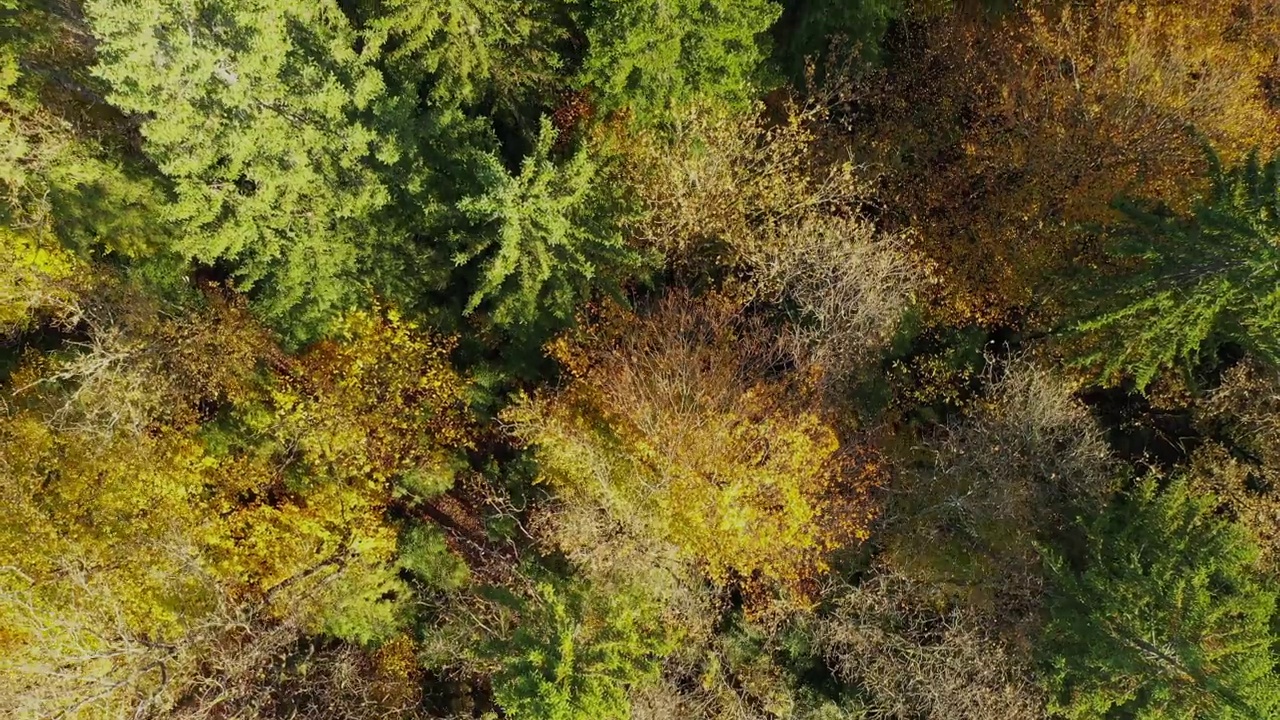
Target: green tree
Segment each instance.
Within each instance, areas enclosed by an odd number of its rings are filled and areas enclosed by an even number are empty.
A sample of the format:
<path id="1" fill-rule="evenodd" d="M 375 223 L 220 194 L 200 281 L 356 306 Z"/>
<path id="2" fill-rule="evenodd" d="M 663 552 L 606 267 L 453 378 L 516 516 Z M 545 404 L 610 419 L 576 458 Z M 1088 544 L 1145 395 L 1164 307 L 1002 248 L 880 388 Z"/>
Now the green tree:
<path id="1" fill-rule="evenodd" d="M 384 99 L 384 84 L 380 73 L 355 49 L 358 37 L 334 0 L 255 0 L 250 2 L 155 0 L 91 0 L 85 8 L 93 33 L 99 40 L 97 74 L 111 85 L 110 101 L 123 110 L 143 116 L 144 150 L 173 182 L 177 197 L 169 212 L 185 229 L 179 250 L 205 263 L 223 262 L 232 266 L 242 288 L 255 291 L 259 312 L 299 341 L 321 331 L 334 314 L 351 304 L 358 288 L 357 273 L 368 244 L 379 237 L 369 217 L 388 202 L 388 194 L 373 168 L 399 157 L 395 137 L 377 133 L 364 118 Z"/>
<path id="2" fill-rule="evenodd" d="M 129 130 L 127 119 L 102 107 L 88 75 L 89 49 L 77 30 L 49 4 L 30 0 L 0 0 L 0 220 L 44 238 L 54 234 L 64 245 L 80 251 L 105 250 L 135 257 L 165 246 L 171 229 L 160 218 L 165 199 L 164 187 L 122 152 L 126 143 L 121 140 Z"/>
<path id="3" fill-rule="evenodd" d="M 784 12 L 779 24 L 783 31 L 780 44 L 790 73 L 795 76 L 802 76 L 806 59 L 824 54 L 834 40 L 848 43 L 850 49 L 866 60 L 876 60 L 880 53 L 880 43 L 891 21 L 904 12 L 904 0 L 788 0 L 784 3 Z"/>
<path id="4" fill-rule="evenodd" d="M 564 31 L 548 16 L 551 5 L 527 0 L 448 0 L 441 2 L 422 2 L 418 0 L 379 0 L 366 25 L 366 37 L 373 47 L 385 48 L 387 61 L 395 71 L 411 77 L 428 77 L 430 84 L 429 97 L 438 104 L 471 103 L 491 94 L 509 102 L 516 101 L 525 89 L 549 84 L 557 75 L 561 62 L 551 45 Z"/>
<path id="5" fill-rule="evenodd" d="M 620 278 L 641 266 L 641 256 L 624 242 L 619 223 L 626 206 L 614 183 L 583 146 L 559 163 L 553 158 L 557 133 L 545 117 L 534 149 L 524 158 L 519 174 L 511 175 L 494 156 L 488 169 L 490 180 L 488 192 L 462 199 L 458 207 L 473 229 L 456 235 L 461 248 L 454 257 L 458 266 L 479 261 L 479 281 L 467 304 L 466 313 L 487 305 L 494 325 L 511 327 L 570 321 L 577 303 L 595 287 L 616 294 Z"/>
<path id="6" fill-rule="evenodd" d="M 589 43 L 578 81 L 595 91 L 597 101 L 607 110 L 630 108 L 636 119 L 644 123 L 661 122 L 672 107 L 684 105 L 698 99 L 724 102 L 745 108 L 755 94 L 754 82 L 758 67 L 767 55 L 762 37 L 782 11 L 779 6 L 769 0 L 675 0 L 667 3 L 654 0 L 613 0 L 590 3 L 580 21 Z"/>
<path id="7" fill-rule="evenodd" d="M 670 635 L 664 627 L 655 604 L 635 588 L 610 588 L 608 592 L 580 583 L 541 582 L 533 599 L 517 599 L 504 592 L 503 604 L 520 613 L 520 623 L 511 637 L 489 642 L 481 653 L 498 660 L 501 666 L 493 678 L 495 698 L 510 720 L 623 720 L 630 716 L 627 690 L 633 685 L 656 678 L 660 659 L 672 650 Z"/>
<path id="8" fill-rule="evenodd" d="M 1189 370 L 1224 344 L 1237 343 L 1271 365 L 1280 362 L 1280 248 L 1275 239 L 1280 231 L 1280 187 L 1277 183 L 1280 155 L 1263 165 L 1255 154 L 1235 168 L 1224 169 L 1216 155 L 1211 154 L 1212 186 L 1207 198 L 1197 201 L 1189 215 L 1174 214 L 1164 207 L 1126 200 L 1117 204 L 1129 222 L 1116 249 L 1119 258 L 1138 261 L 1137 270 L 1097 286 L 1093 313 L 1075 327 L 1089 346 L 1077 362 L 1100 370 L 1103 379 L 1110 382 L 1121 376 L 1132 376 L 1139 389 L 1145 389 L 1160 372 L 1174 367 Z"/>
<path id="9" fill-rule="evenodd" d="M 1160 491 L 1154 478 L 1147 478 L 1088 525 L 1084 557 L 1074 564 L 1060 554 L 1045 553 L 1052 588 L 1047 601 L 1048 617 L 1043 643 L 1045 679 L 1051 695 L 1051 710 L 1071 719 L 1120 718 L 1142 720 L 1216 720 L 1273 718 L 1280 712 L 1280 686 L 1273 672 L 1275 663 L 1269 624 L 1276 602 L 1274 593 L 1264 590 L 1255 572 L 1257 552 L 1240 527 L 1213 515 L 1213 499 L 1192 495 L 1181 480 Z"/>

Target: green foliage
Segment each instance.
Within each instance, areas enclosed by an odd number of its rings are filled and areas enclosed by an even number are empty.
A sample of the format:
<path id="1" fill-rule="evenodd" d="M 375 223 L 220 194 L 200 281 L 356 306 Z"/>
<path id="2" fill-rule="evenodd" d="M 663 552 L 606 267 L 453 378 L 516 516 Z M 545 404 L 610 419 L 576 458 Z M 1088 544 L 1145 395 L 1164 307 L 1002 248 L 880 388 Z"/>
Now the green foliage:
<path id="1" fill-rule="evenodd" d="M 40 3 L 26 2 L 0 5 L 0 220 L 43 235 L 53 234 L 65 245 L 82 252 L 106 250 L 128 256 L 139 256 L 166 244 L 171 230 L 161 219 L 166 189 L 121 152 L 121 144 L 112 134 L 125 132 L 126 124 L 112 113 L 98 111 L 91 115 L 86 99 L 94 96 L 86 86 L 79 47 L 65 41 L 52 14 Z"/>
<path id="2" fill-rule="evenodd" d="M 578 82 L 594 91 L 597 103 L 606 110 L 630 109 L 636 120 L 647 124 L 665 121 L 673 108 L 699 101 L 721 102 L 745 109 L 756 93 L 755 82 L 759 68 L 767 54 L 762 36 L 779 16 L 781 8 L 769 0 L 612 0 L 592 2 L 583 12 L 581 23 L 589 44 Z"/>
<path id="3" fill-rule="evenodd" d="M 627 689 L 656 677 L 659 660 L 673 649 L 669 628 L 664 627 L 654 602 L 635 588 L 612 588 L 610 593 L 576 582 L 561 583 L 541 582 L 535 597 L 515 603 L 521 622 L 512 637 L 491 642 L 482 652 L 502 663 L 493 680 L 495 697 L 510 720 L 624 720 L 630 716 Z"/>
<path id="4" fill-rule="evenodd" d="M 549 84 L 559 67 L 560 59 L 549 47 L 561 32 L 547 16 L 551 4 L 518 0 L 446 0 L 442 2 L 422 2 L 418 0 L 381 0 L 376 13 L 368 24 L 366 35 L 372 53 L 385 46 L 388 64 L 406 77 L 427 77 L 431 86 L 428 94 L 433 101 L 444 105 L 473 103 L 486 95 L 496 95 L 511 99 L 530 87 Z"/>
<path id="5" fill-rule="evenodd" d="M 1188 372 L 1226 343 L 1237 343 L 1270 364 L 1280 363 L 1280 248 L 1274 239 L 1280 231 L 1279 155 L 1263 165 L 1254 153 L 1242 164 L 1227 171 L 1213 154 L 1212 188 L 1207 197 L 1197 202 L 1189 216 L 1176 215 L 1161 207 L 1152 209 L 1141 203 L 1122 201 L 1118 206 L 1129 222 L 1116 253 L 1141 263 L 1136 271 L 1094 289 L 1097 310 L 1075 328 L 1094 344 L 1077 362 L 1099 369 L 1104 382 L 1130 375 L 1142 391 L 1163 371 L 1175 368 Z"/>
<path id="6" fill-rule="evenodd" d="M 801 76 L 806 59 L 824 54 L 833 41 L 842 42 L 863 58 L 870 60 L 876 59 L 880 51 L 880 42 L 891 21 L 903 12 L 903 0 L 790 0 L 786 5 L 780 25 L 784 27 L 786 60 L 793 75 Z"/>
<path id="7" fill-rule="evenodd" d="M 1256 575 L 1257 551 L 1240 528 L 1212 514 L 1213 500 L 1192 495 L 1180 480 L 1159 491 L 1153 477 L 1138 482 L 1132 493 L 1087 524 L 1087 550 L 1077 563 L 1057 553 L 1046 553 L 1051 585 L 1043 643 L 1045 682 L 1052 695 L 1051 708 L 1058 714 L 1071 719 L 1118 718 L 1143 720 L 1254 719 L 1277 717 L 1280 701 L 1269 623 L 1277 600 Z"/>
<path id="8" fill-rule="evenodd" d="M 485 305 L 493 324 L 509 328 L 568 323 L 580 301 L 596 289 L 618 294 L 620 280 L 640 266 L 641 256 L 624 242 L 619 224 L 626 208 L 617 186 L 583 146 L 559 163 L 554 158 L 557 133 L 545 117 L 534 149 L 523 161 L 519 174 L 511 175 L 492 158 L 490 189 L 483 194 L 463 199 L 458 206 L 475 230 L 457 238 L 463 247 L 454 258 L 458 266 L 479 261 L 479 281 L 466 306 L 468 314 Z"/>
<path id="9" fill-rule="evenodd" d="M 398 564 L 427 586 L 447 590 L 453 590 L 463 587 L 469 578 L 468 567 L 449 550 L 442 533 L 435 526 L 417 524 L 408 528 L 401 536 L 398 549 Z"/>
<path id="10" fill-rule="evenodd" d="M 391 138 L 381 135 L 362 118 L 379 104 L 385 89 L 381 75 L 355 49 L 357 35 L 333 0 L 258 0 L 248 3 L 204 0 L 200 2 L 92 0 L 85 9 L 99 44 L 97 74 L 111 85 L 110 101 L 123 110 L 143 116 L 144 150 L 173 183 L 177 198 L 167 214 L 185 228 L 177 248 L 199 261 L 232 265 L 241 288 L 255 291 L 259 312 L 299 341 L 322 331 L 335 313 L 351 305 L 360 284 L 356 274 L 368 244 L 379 239 L 369 216 L 388 202 L 388 194 L 372 167 L 395 160 L 399 152 Z"/>
<path id="11" fill-rule="evenodd" d="M 346 570 L 335 577 L 317 603 L 317 615 L 318 629 L 328 635 L 350 642 L 363 645 L 377 645 L 397 635 L 405 626 L 407 619 L 407 601 L 410 596 L 408 588 L 389 565 L 375 564 L 370 566 Z"/>

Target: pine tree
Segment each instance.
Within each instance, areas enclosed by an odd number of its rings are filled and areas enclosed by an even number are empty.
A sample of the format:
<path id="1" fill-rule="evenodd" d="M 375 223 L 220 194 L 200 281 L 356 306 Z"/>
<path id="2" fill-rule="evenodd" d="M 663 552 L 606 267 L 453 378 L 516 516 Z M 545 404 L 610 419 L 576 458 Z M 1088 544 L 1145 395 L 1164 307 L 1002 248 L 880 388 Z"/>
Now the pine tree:
<path id="1" fill-rule="evenodd" d="M 1140 202 L 1122 201 L 1117 205 L 1129 221 L 1116 255 L 1141 262 L 1137 271 L 1098 285 L 1093 303 L 1098 310 L 1075 327 L 1092 347 L 1078 362 L 1099 369 L 1105 381 L 1131 375 L 1139 389 L 1145 389 L 1160 372 L 1172 368 L 1191 369 L 1225 343 L 1236 343 L 1272 365 L 1280 361 L 1280 187 L 1280 155 L 1263 165 L 1255 154 L 1240 166 L 1226 170 L 1212 153 L 1212 188 L 1207 197 L 1197 202 L 1188 217 Z"/>
<path id="2" fill-rule="evenodd" d="M 1047 553 L 1051 590 L 1047 601 L 1048 619 L 1042 645 L 1052 710 L 1069 719 L 1118 718 L 1145 720 L 1262 720 L 1280 713 L 1280 684 L 1273 672 L 1276 663 L 1268 625 L 1276 604 L 1275 594 L 1264 589 L 1254 571 L 1257 551 L 1239 527 L 1212 514 L 1212 499 L 1192 496 L 1183 482 L 1177 480 L 1161 492 L 1150 477 L 1088 525 L 1085 557 L 1075 564 L 1059 554 Z"/>
<path id="3" fill-rule="evenodd" d="M 467 313 L 487 305 L 494 325 L 509 327 L 562 323 L 570 320 L 579 301 L 595 288 L 617 293 L 619 277 L 639 266 L 641 256 L 624 242 L 619 223 L 625 208 L 615 183 L 606 177 L 584 146 L 559 163 L 553 157 L 557 134 L 548 119 L 543 118 L 537 143 L 514 176 L 491 157 L 489 191 L 462 200 L 458 207 L 473 229 L 455 236 L 463 247 L 454 257 L 458 266 L 480 260 L 478 286 L 468 300 Z"/>
<path id="4" fill-rule="evenodd" d="M 391 137 L 379 135 L 365 119 L 384 96 L 384 80 L 367 58 L 356 53 L 357 35 L 334 0 L 199 0 L 91 0 L 85 10 L 99 44 L 97 74 L 111 85 L 109 100 L 123 110 L 143 116 L 144 151 L 174 183 L 177 197 L 170 214 L 186 229 L 177 249 L 203 262 L 230 264 L 242 288 L 254 290 L 260 313 L 300 341 L 321 330 L 336 312 L 350 304 L 358 288 L 357 270 L 367 244 L 378 236 L 367 220 L 389 199 L 372 166 L 394 161 L 399 152 Z"/>
<path id="5" fill-rule="evenodd" d="M 702 100 L 746 107 L 756 91 L 753 86 L 759 66 L 767 56 L 762 37 L 781 13 L 781 8 L 769 0 L 676 0 L 664 3 L 651 0 L 612 0 L 591 3 L 580 21 L 588 41 L 588 49 L 578 81 L 593 90 L 600 105 L 608 110 L 628 108 L 640 123 L 662 122 L 671 108 Z"/>

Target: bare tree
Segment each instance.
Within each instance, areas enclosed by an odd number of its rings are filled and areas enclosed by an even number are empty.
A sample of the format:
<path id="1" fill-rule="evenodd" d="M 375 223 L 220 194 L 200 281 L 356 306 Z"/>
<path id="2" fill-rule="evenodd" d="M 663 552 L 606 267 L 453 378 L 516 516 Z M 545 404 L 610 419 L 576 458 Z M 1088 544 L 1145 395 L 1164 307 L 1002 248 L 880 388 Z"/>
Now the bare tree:
<path id="1" fill-rule="evenodd" d="M 898 473 L 890 490 L 882 527 L 894 569 L 917 579 L 929 578 L 969 597 L 970 602 L 997 607 L 1014 636 L 1020 623 L 1031 621 L 1041 595 L 1038 542 L 1063 528 L 1078 513 L 1098 510 L 1117 484 L 1117 466 L 1089 410 L 1073 396 L 1071 384 L 1023 359 L 1014 359 L 993 370 L 987 397 L 975 404 L 967 416 L 934 432 L 920 449 L 921 462 Z"/>
<path id="2" fill-rule="evenodd" d="M 647 209 L 633 229 L 640 238 L 665 253 L 676 267 L 698 266 L 708 261 L 742 268 L 750 276 L 744 295 L 779 302 L 795 310 L 788 347 L 800 361 L 821 369 L 833 382 L 841 379 L 891 336 L 926 276 L 904 238 L 879 232 L 864 210 L 872 195 L 865 171 L 853 163 L 830 127 L 829 113 L 838 91 L 816 91 L 806 104 L 784 101 L 776 119 L 762 108 L 759 116 L 723 115 L 704 109 L 693 110 L 671 139 L 642 138 L 637 148 L 636 184 Z"/>
<path id="3" fill-rule="evenodd" d="M 890 572 L 881 572 L 862 584 L 833 589 L 834 610 L 817 624 L 817 641 L 824 656 L 841 678 L 863 689 L 872 699 L 867 717 L 900 720 L 987 720 L 991 718 L 1037 720 L 1044 716 L 1043 699 L 1030 676 L 1028 659 L 984 632 L 985 620 L 959 606 L 940 610 L 926 589 Z"/>

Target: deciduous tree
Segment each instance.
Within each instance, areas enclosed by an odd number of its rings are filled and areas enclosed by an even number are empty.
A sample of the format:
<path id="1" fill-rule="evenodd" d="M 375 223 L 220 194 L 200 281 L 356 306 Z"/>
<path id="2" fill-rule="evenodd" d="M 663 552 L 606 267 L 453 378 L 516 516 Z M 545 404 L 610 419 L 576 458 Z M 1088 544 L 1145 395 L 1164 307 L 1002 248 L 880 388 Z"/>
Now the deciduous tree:
<path id="1" fill-rule="evenodd" d="M 784 385 L 766 381 L 767 354 L 751 340 L 750 330 L 725 305 L 699 305 L 684 296 L 667 297 L 647 316 L 624 318 L 615 330 L 618 344 L 600 354 L 598 364 L 558 396 L 528 398 L 508 415 L 518 436 L 535 448 L 544 481 L 570 501 L 596 506 L 624 522 L 642 522 L 649 533 L 672 542 L 716 581 L 755 576 L 767 583 L 798 587 L 821 571 L 827 551 L 866 536 L 866 522 L 874 514 L 867 494 L 876 474 L 841 451 L 835 431 L 816 413 L 789 406 Z"/>

